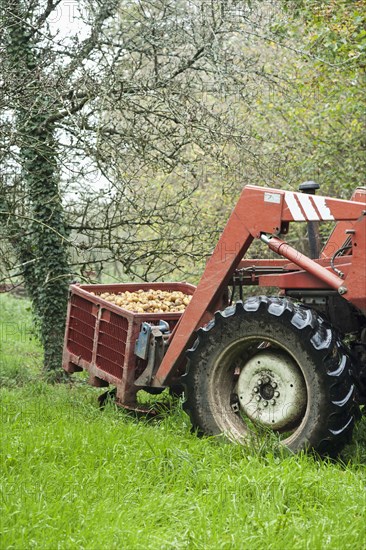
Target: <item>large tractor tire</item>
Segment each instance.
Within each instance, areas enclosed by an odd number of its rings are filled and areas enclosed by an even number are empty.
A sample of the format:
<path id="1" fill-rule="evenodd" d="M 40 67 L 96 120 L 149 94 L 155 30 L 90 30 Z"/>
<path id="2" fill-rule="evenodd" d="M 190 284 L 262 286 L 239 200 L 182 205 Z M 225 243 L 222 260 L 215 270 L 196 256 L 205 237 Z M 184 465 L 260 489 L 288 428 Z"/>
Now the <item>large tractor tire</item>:
<path id="1" fill-rule="evenodd" d="M 350 439 L 353 427 L 355 413 L 354 388 L 349 357 L 345 348 L 330 325 L 316 312 L 301 305 L 296 305 L 286 298 L 260 296 L 247 299 L 216 313 L 215 319 L 197 332 L 197 340 L 188 354 L 188 368 L 184 378 L 186 399 L 184 406 L 191 419 L 194 428 L 201 434 L 223 434 L 231 440 L 244 442 L 250 434 L 270 431 L 275 433 L 284 445 L 294 452 L 311 449 L 322 455 L 335 456 Z"/>

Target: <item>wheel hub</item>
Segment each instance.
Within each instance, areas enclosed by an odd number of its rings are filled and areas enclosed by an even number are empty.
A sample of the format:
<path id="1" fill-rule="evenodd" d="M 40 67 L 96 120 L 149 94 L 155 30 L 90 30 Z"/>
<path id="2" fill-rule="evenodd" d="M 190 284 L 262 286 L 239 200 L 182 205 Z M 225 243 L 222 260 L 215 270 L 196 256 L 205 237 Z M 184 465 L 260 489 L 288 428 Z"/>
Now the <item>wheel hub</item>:
<path id="1" fill-rule="evenodd" d="M 274 394 L 274 390 L 269 382 L 266 384 L 262 384 L 259 391 L 260 395 L 263 399 L 269 400 L 273 398 Z"/>
<path id="2" fill-rule="evenodd" d="M 241 410 L 253 421 L 258 422 L 267 427 L 277 430 L 284 430 L 289 429 L 300 420 L 306 408 L 307 394 L 305 381 L 297 364 L 287 353 L 277 350 L 266 350 L 260 352 L 246 362 L 241 371 L 237 385 L 237 394 Z"/>

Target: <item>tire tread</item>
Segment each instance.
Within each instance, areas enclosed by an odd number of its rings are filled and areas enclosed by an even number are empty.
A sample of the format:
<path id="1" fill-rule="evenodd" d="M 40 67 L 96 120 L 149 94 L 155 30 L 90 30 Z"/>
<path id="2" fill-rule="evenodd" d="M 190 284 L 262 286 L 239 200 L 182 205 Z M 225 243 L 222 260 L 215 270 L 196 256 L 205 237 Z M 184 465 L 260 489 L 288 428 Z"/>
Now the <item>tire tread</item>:
<path id="1" fill-rule="evenodd" d="M 185 398 L 184 408 L 190 418 L 193 428 L 199 435 L 211 434 L 215 431 L 205 416 L 204 396 L 200 395 L 200 390 L 197 386 L 198 374 L 208 368 L 208 359 L 220 344 L 220 331 L 226 331 L 229 322 L 237 330 L 235 323 L 240 323 L 244 320 L 255 318 L 264 314 L 283 323 L 285 328 L 293 331 L 301 339 L 307 338 L 313 349 L 313 355 L 317 357 L 317 363 L 324 381 L 324 392 L 327 396 L 321 420 L 314 427 L 309 446 L 320 454 L 335 456 L 350 439 L 354 423 L 355 411 L 354 386 L 352 382 L 350 358 L 347 350 L 330 324 L 318 313 L 300 304 L 295 304 L 287 298 L 260 296 L 254 296 L 230 306 L 222 311 L 216 312 L 213 320 L 205 327 L 197 330 L 197 339 L 187 352 L 188 360 L 186 374 L 181 378 L 185 388 Z"/>

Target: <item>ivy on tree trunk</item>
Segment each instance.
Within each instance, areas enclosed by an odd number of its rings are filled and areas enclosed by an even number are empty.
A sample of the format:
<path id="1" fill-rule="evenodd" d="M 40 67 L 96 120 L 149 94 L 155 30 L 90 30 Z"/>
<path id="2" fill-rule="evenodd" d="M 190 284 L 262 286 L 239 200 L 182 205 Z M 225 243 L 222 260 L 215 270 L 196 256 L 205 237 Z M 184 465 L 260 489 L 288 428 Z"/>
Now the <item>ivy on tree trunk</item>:
<path id="1" fill-rule="evenodd" d="M 24 23 L 19 2 L 9 2 L 7 55 L 19 85 L 17 92 L 19 99 L 15 107 L 16 129 L 21 136 L 19 151 L 21 175 L 29 202 L 30 220 L 27 226 L 23 227 L 23 235 L 16 245 L 16 251 L 20 263 L 26 262 L 24 273 L 25 284 L 32 301 L 36 322 L 44 349 L 44 369 L 52 378 L 57 379 L 62 375 L 61 364 L 68 286 L 68 257 L 65 242 L 66 233 L 63 208 L 59 187 L 58 151 L 54 123 L 48 121 L 55 111 L 55 99 L 47 96 L 43 80 L 43 71 L 38 62 L 36 45 L 33 41 Z M 27 83 L 25 91 L 21 83 Z"/>

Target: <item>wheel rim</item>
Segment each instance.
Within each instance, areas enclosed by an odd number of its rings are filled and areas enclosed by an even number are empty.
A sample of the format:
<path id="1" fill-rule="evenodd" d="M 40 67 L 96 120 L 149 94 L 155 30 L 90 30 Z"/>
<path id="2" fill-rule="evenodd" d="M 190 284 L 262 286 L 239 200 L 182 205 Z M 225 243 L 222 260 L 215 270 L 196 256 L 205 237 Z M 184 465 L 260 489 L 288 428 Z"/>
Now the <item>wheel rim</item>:
<path id="1" fill-rule="evenodd" d="M 300 431 L 306 419 L 309 408 L 307 386 L 301 367 L 289 350 L 278 341 L 264 337 L 247 337 L 234 342 L 223 350 L 214 363 L 208 396 L 214 411 L 216 421 L 221 431 L 233 440 L 240 440 L 252 431 L 251 427 L 269 429 L 277 433 L 284 444 L 289 445 Z M 274 399 L 276 403 L 270 403 Z"/>
<path id="2" fill-rule="evenodd" d="M 269 350 L 258 353 L 247 361 L 241 370 L 236 388 L 240 407 L 243 412 L 251 421 L 259 423 L 264 426 L 281 432 L 290 429 L 299 422 L 304 413 L 306 406 L 307 395 L 305 381 L 299 368 L 292 357 L 282 351 Z"/>

